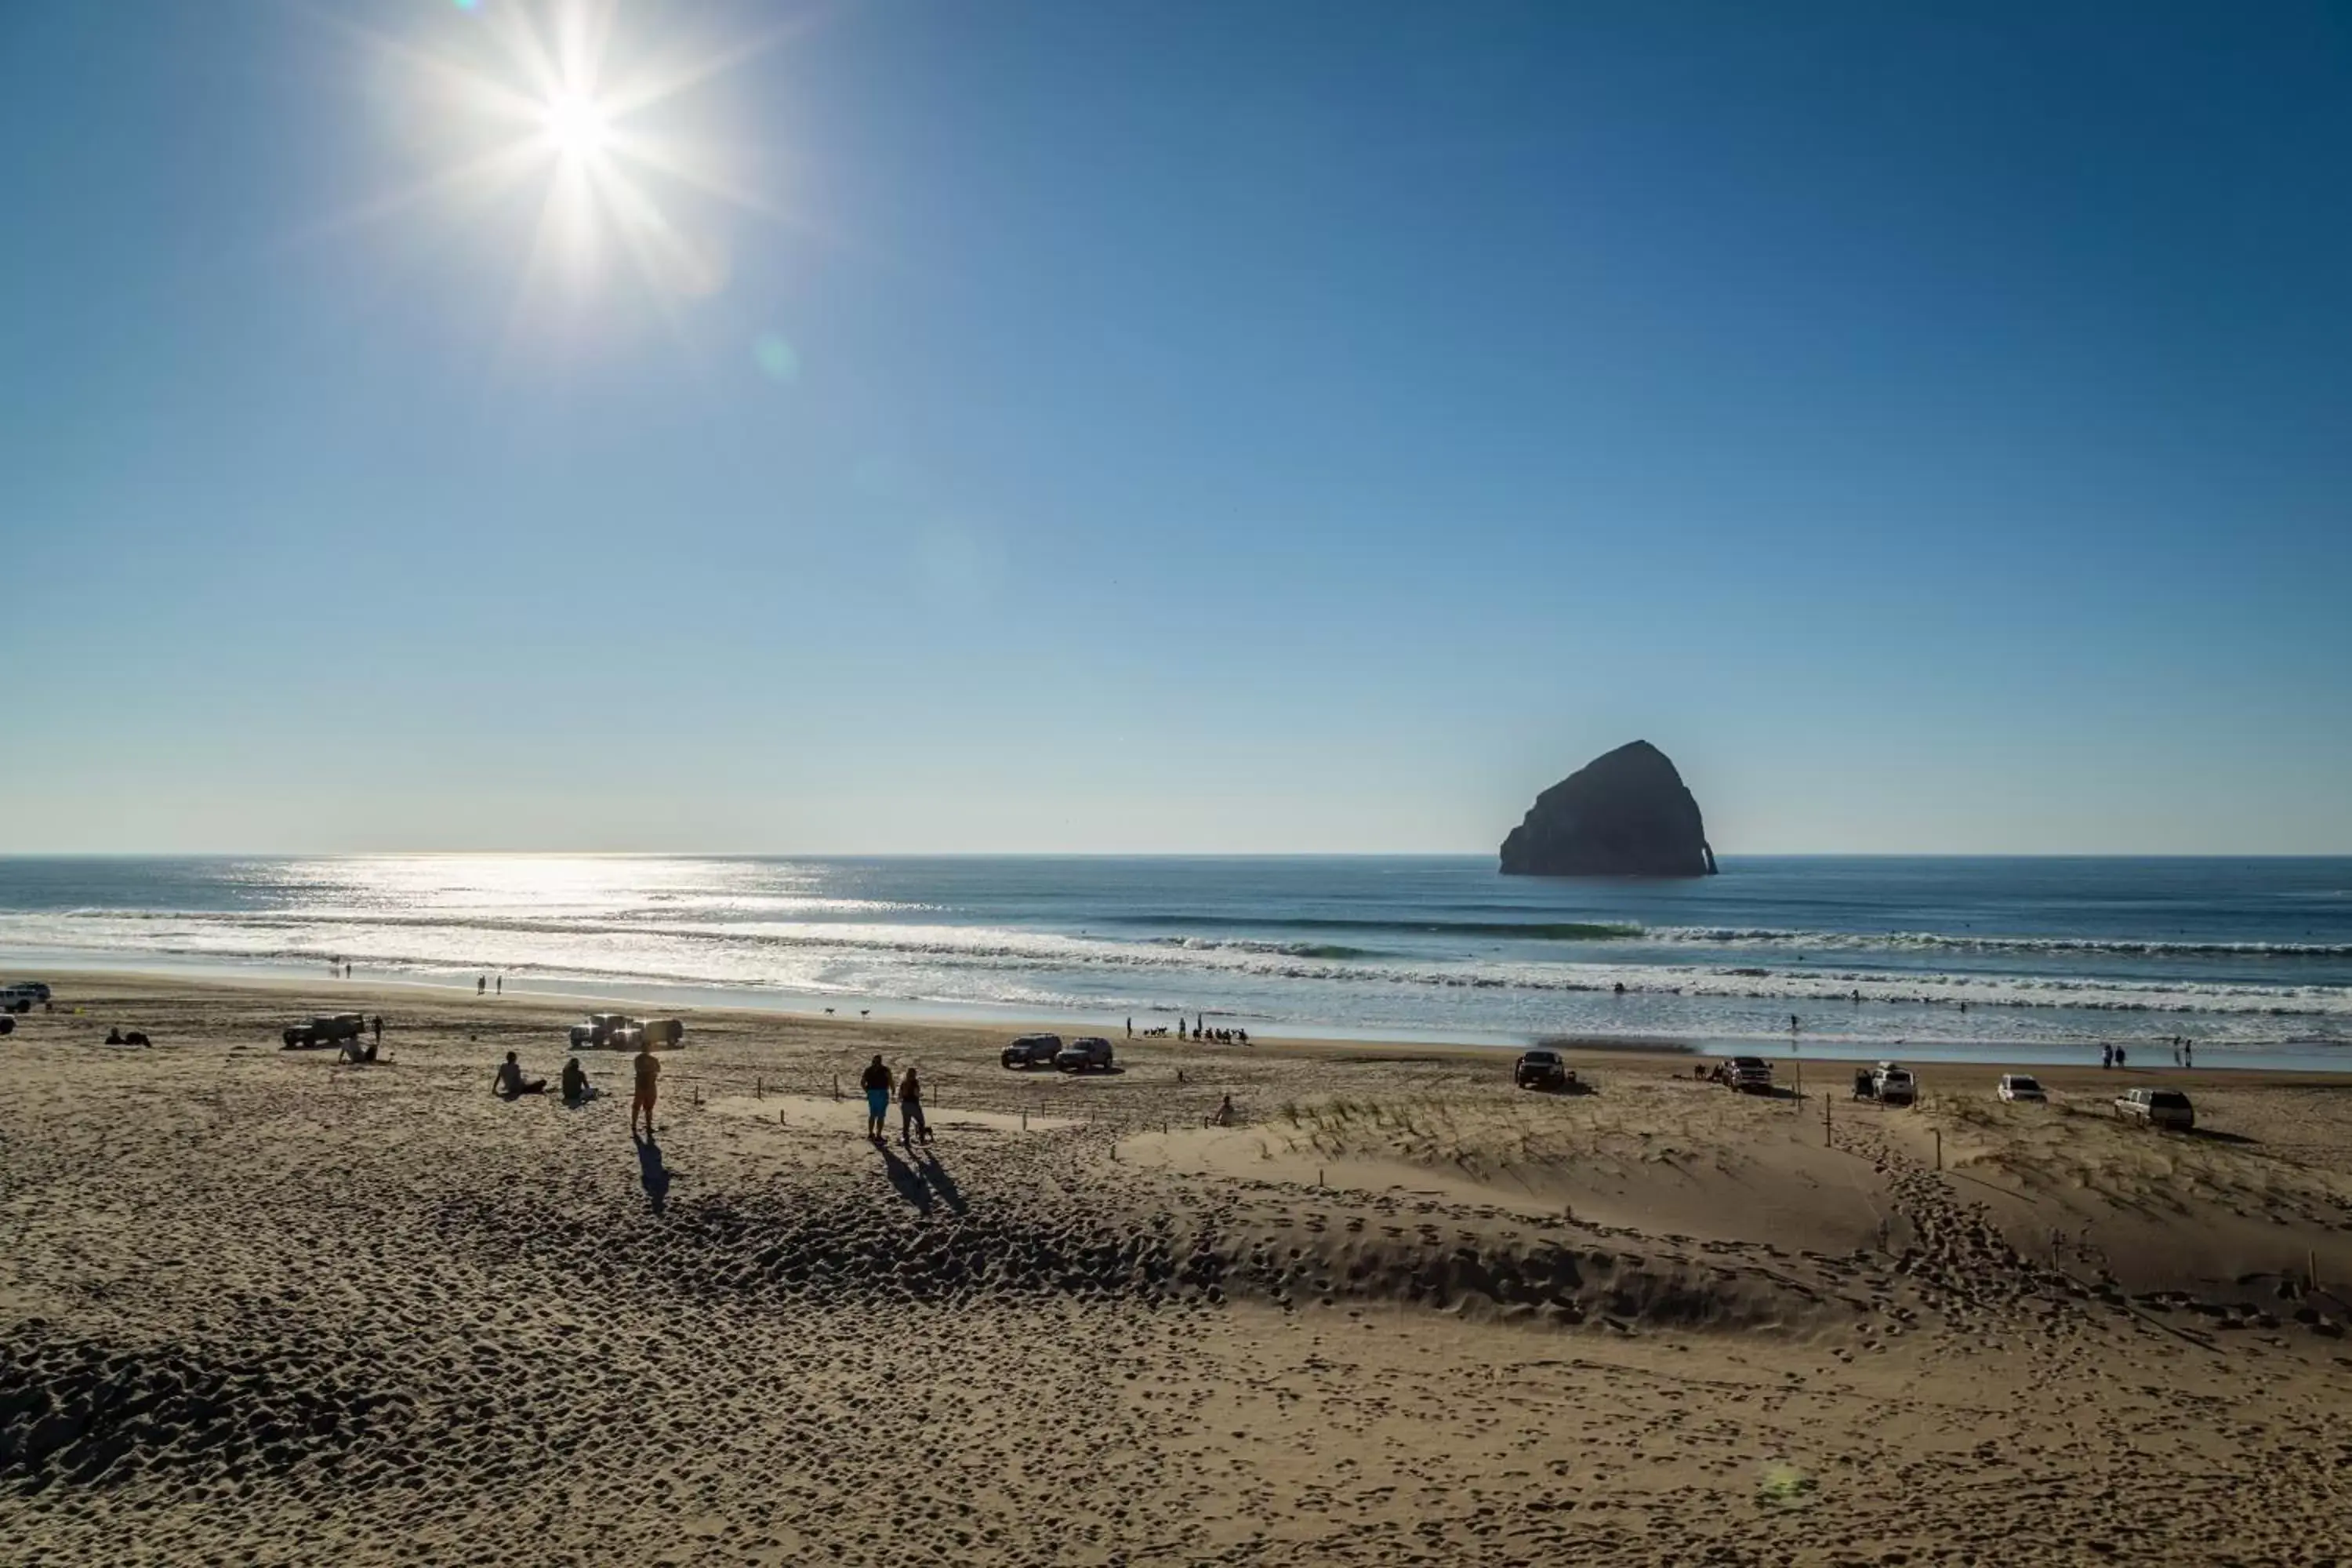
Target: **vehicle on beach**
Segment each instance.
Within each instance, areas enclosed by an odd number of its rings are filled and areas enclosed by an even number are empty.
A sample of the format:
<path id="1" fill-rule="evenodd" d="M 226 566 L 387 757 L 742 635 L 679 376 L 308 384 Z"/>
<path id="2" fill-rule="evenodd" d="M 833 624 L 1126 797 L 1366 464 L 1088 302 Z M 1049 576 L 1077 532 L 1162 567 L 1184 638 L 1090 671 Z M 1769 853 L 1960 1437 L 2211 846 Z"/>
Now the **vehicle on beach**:
<path id="1" fill-rule="evenodd" d="M 1910 1071 L 1895 1063 L 1882 1060 L 1870 1068 L 1858 1070 L 1854 1079 L 1853 1098 L 1888 1105 L 1907 1106 L 1915 1102 L 1916 1095 L 1916 1080 Z"/>
<path id="2" fill-rule="evenodd" d="M 2195 1125 L 2193 1109 L 2188 1097 L 2179 1090 L 2138 1087 L 2115 1099 L 2114 1109 L 2118 1119 L 2169 1130 L 2189 1131 Z"/>
<path id="3" fill-rule="evenodd" d="M 613 1044 L 614 1037 L 634 1025 L 635 1021 L 625 1015 L 615 1013 L 590 1014 L 583 1022 L 572 1026 L 568 1035 L 572 1048 L 604 1048 Z"/>
<path id="4" fill-rule="evenodd" d="M 2002 1074 L 1998 1081 L 1997 1097 L 2003 1102 L 2047 1103 L 2047 1093 L 2035 1077 L 2025 1074 Z"/>
<path id="5" fill-rule="evenodd" d="M 36 983 L 17 983 L 0 988 L 0 1012 L 17 1014 L 30 1013 L 35 1004 L 49 1000 L 50 993 L 47 985 Z"/>
<path id="6" fill-rule="evenodd" d="M 1708 1074 L 1708 1080 L 1741 1092 L 1770 1093 L 1773 1088 L 1772 1068 L 1763 1058 L 1752 1056 L 1737 1056 L 1717 1063 Z"/>
<path id="7" fill-rule="evenodd" d="M 283 1049 L 303 1049 L 334 1046 L 358 1037 L 366 1026 L 363 1016 L 357 1013 L 344 1013 L 336 1015 L 313 1016 L 307 1024 L 291 1026 L 282 1032 Z"/>
<path id="8" fill-rule="evenodd" d="M 1002 1066 L 1009 1069 L 1026 1069 L 1033 1067 L 1055 1065 L 1065 1043 L 1056 1034 L 1032 1034 L 1019 1037 L 1005 1047 L 1001 1054 Z"/>
<path id="9" fill-rule="evenodd" d="M 646 1047 L 655 1049 L 676 1048 L 681 1046 L 684 1030 L 682 1020 L 672 1017 L 644 1021 L 636 1026 L 641 1042 Z"/>
<path id="10" fill-rule="evenodd" d="M 1563 1093 L 1575 1086 L 1576 1077 L 1557 1050 L 1536 1048 L 1522 1053 L 1514 1068 L 1514 1084 L 1518 1089 Z"/>
<path id="11" fill-rule="evenodd" d="M 1067 1072 L 1109 1069 L 1113 1064 L 1113 1053 L 1110 1040 L 1101 1037 L 1082 1037 L 1074 1039 L 1055 1055 L 1054 1065 L 1057 1069 Z"/>

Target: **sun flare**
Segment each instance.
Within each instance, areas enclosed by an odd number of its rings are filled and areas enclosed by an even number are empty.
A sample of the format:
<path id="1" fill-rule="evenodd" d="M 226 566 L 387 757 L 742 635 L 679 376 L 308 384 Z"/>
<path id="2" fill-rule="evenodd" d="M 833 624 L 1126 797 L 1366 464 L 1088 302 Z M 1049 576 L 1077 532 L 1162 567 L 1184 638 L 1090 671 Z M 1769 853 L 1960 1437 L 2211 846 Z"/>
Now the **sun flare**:
<path id="1" fill-rule="evenodd" d="M 524 222 L 513 321 L 533 312 L 535 300 L 585 298 L 611 272 L 606 258 L 622 258 L 666 314 L 676 299 L 714 294 L 730 277 L 731 216 L 782 218 L 750 172 L 759 162 L 701 99 L 713 80 L 773 47 L 798 29 L 789 25 L 754 37 L 687 37 L 673 13 L 624 7 L 619 0 L 512 0 L 499 5 L 461 5 L 415 32 L 394 35 L 338 24 L 373 59 L 425 147 L 423 179 L 331 219 L 329 227 L 385 223 L 428 205 L 477 225 Z"/>

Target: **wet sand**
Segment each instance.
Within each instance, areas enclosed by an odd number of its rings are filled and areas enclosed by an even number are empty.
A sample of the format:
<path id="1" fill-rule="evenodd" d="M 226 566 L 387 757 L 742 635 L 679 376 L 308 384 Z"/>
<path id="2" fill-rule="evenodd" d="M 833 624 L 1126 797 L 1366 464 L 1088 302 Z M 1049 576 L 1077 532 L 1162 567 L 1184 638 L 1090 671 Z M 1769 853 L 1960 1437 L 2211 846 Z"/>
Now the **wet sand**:
<path id="1" fill-rule="evenodd" d="M 697 1010 L 665 1068 L 659 1139 L 630 1140 L 625 1058 L 583 1053 L 604 1097 L 582 1108 L 488 1092 L 505 1050 L 552 1083 L 571 1009 L 360 983 L 278 986 L 91 974 L 0 1045 L 0 1562 L 16 1563 L 1291 1563 L 2322 1561 L 2352 1552 L 2340 1492 L 2352 1465 L 2352 1083 L 2313 1074 L 2038 1069 L 2057 1105 L 1998 1106 L 1991 1067 L 1928 1065 L 1914 1111 L 1850 1102 L 1851 1064 L 1808 1065 L 1806 1100 L 1739 1097 L 1690 1079 L 1691 1057 L 1578 1054 L 1591 1095 L 1521 1095 L 1491 1048 L 1117 1041 L 1122 1071 L 1081 1079 L 1000 1068 L 1001 1031 Z M 855 1076 L 877 1051 L 930 1083 L 929 1152 L 864 1142 Z M 276 1047 L 287 1021 L 331 1009 L 384 1013 L 386 1060 L 364 1068 Z M 2201 1121 L 2188 1138 L 2122 1127 L 2105 1110 L 2122 1086 L 2186 1086 Z M 148 1032 L 152 1049 L 99 1046 L 109 1026 Z M 1202 1125 L 1229 1092 L 1242 1125 Z"/>

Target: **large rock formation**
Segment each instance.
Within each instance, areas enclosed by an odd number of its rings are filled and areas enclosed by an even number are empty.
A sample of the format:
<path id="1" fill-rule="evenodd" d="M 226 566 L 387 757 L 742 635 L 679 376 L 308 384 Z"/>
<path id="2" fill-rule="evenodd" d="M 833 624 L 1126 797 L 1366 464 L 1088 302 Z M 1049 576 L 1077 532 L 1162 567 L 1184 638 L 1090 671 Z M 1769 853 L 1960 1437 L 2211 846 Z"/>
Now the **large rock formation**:
<path id="1" fill-rule="evenodd" d="M 1543 793 L 1501 846 L 1501 872 L 1514 875 L 1674 877 L 1710 875 L 1717 870 L 1698 806 L 1670 759 L 1646 741 L 1636 741 L 1602 755 Z"/>

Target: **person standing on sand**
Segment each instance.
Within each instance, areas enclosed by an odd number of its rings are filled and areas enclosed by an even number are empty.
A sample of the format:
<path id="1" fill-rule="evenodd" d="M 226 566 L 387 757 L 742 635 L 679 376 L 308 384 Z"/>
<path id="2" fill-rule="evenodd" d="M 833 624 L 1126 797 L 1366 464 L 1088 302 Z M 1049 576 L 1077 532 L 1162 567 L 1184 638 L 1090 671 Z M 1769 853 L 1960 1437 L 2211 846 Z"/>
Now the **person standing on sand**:
<path id="1" fill-rule="evenodd" d="M 861 1086 L 866 1093 L 869 1140 L 878 1144 L 887 1142 L 886 1122 L 891 1089 L 891 1075 L 881 1056 L 877 1053 L 861 1077 Z"/>
<path id="2" fill-rule="evenodd" d="M 635 1091 L 631 1113 L 631 1132 L 635 1134 L 639 1111 L 643 1112 L 646 1140 L 650 1140 L 655 1134 L 655 1111 L 657 1094 L 657 1080 L 661 1064 L 650 1046 L 641 1042 L 639 1050 L 633 1062 L 635 1072 Z"/>
<path id="3" fill-rule="evenodd" d="M 1126 1021 L 1126 1037 L 1131 1040 L 1134 1037 L 1133 1023 L 1130 1016 Z"/>
<path id="4" fill-rule="evenodd" d="M 2194 1062 L 2193 1058 L 2194 1044 L 2192 1039 L 2184 1041 L 2183 1052 L 2184 1056 L 2184 1068 L 2189 1069 L 2193 1069 Z"/>
<path id="5" fill-rule="evenodd" d="M 921 1101 L 921 1088 L 916 1068 L 910 1066 L 899 1082 L 898 1094 L 902 1121 L 902 1144 L 911 1150 L 918 1131 L 926 1145 L 931 1142 Z"/>
<path id="6" fill-rule="evenodd" d="M 374 1044 L 380 1047 L 383 1025 L 383 1017 L 379 1015 L 373 1017 L 372 1023 Z"/>
<path id="7" fill-rule="evenodd" d="M 2115 1052 L 2113 1047 L 2108 1046 L 2102 1046 L 2102 1069 L 2111 1068 L 2114 1064 Z"/>
<path id="8" fill-rule="evenodd" d="M 496 987 L 496 994 L 502 995 L 503 986 L 503 976 L 502 973 L 497 977 Z"/>
<path id="9" fill-rule="evenodd" d="M 487 987 L 487 976 L 479 976 L 478 980 L 478 997 L 485 994 Z"/>

